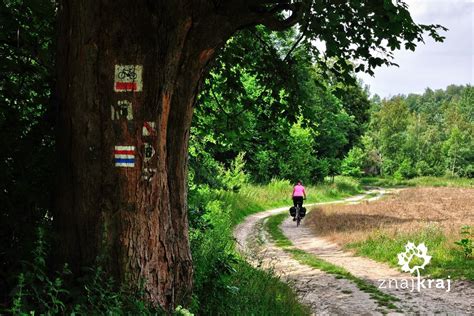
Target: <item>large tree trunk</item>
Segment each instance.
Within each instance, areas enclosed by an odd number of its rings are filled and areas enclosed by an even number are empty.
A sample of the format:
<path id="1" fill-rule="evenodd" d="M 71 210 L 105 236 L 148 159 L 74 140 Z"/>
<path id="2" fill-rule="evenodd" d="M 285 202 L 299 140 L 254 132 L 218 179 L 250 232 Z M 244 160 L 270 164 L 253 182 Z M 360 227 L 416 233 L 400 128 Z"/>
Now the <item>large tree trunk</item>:
<path id="1" fill-rule="evenodd" d="M 55 216 L 56 227 L 60 240 L 57 256 L 70 264 L 75 272 L 82 267 L 93 265 L 97 257 L 103 257 L 109 270 L 121 281 L 138 287 L 141 281 L 145 281 L 145 288 L 150 300 L 167 308 L 183 301 L 191 287 L 192 279 L 191 256 L 188 243 L 188 228 L 186 208 L 186 168 L 187 146 L 193 105 L 203 68 L 212 54 L 198 45 L 191 48 L 188 37 L 193 24 L 189 15 L 169 8 L 154 11 L 141 1 L 64 1 L 60 10 L 60 30 L 58 58 L 58 91 L 59 103 L 58 144 L 60 177 Z M 117 86 L 114 80 L 116 65 L 142 65 L 142 91 L 115 92 L 113 88 L 134 90 L 132 86 L 124 84 Z M 115 160 L 115 146 L 135 146 L 134 163 Z M 120 114 L 118 103 L 124 101 L 132 103 L 133 117 Z M 155 156 L 145 163 L 144 150 L 145 142 L 155 149 Z M 145 121 L 155 123 L 156 133 L 142 133 Z M 140 85 L 140 73 L 134 81 Z M 151 178 L 149 171 L 157 169 Z"/>
<path id="2" fill-rule="evenodd" d="M 59 10 L 59 31 L 57 60 L 58 74 L 57 98 L 59 103 L 58 126 L 59 179 L 54 218 L 59 241 L 56 256 L 60 262 L 68 262 L 75 273 L 101 258 L 108 270 L 121 282 L 138 288 L 143 281 L 148 300 L 169 309 L 189 298 L 192 282 L 192 264 L 189 246 L 186 201 L 187 149 L 193 106 L 204 71 L 216 48 L 237 29 L 255 23 L 255 16 L 242 9 L 247 8 L 246 1 L 193 1 L 175 0 L 169 1 L 147 0 L 134 1 L 114 0 L 86 0 L 82 1 L 62 0 Z M 129 69 L 137 72 L 128 79 L 120 65 L 137 65 Z M 150 159 L 145 156 L 145 148 L 151 145 L 156 154 Z M 132 112 L 125 113 L 120 110 L 120 104 L 131 104 Z M 152 131 L 154 123 L 157 132 L 142 131 L 145 122 Z M 247 20 L 235 13 L 245 14 Z"/>

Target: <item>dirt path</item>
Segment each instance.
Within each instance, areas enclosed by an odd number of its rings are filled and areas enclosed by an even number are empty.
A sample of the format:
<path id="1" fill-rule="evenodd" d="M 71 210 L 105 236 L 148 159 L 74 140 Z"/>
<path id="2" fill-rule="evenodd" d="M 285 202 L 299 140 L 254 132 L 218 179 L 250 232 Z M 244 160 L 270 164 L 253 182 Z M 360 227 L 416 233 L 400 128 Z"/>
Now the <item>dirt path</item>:
<path id="1" fill-rule="evenodd" d="M 285 220 L 281 227 L 284 233 L 292 242 L 297 248 L 316 255 L 325 260 L 336 265 L 343 267 L 355 276 L 368 281 L 377 286 L 382 285 L 379 280 L 391 280 L 392 288 L 380 289 L 384 292 L 393 295 L 401 300 L 397 305 L 404 311 L 410 313 L 420 313 L 424 314 L 441 313 L 460 315 L 470 315 L 474 314 L 474 303 L 472 299 L 474 296 L 474 288 L 467 282 L 452 282 L 450 293 L 444 289 L 421 289 L 420 293 L 416 289 L 411 293 L 411 279 L 415 280 L 409 274 L 402 273 L 384 264 L 365 258 L 355 256 L 347 252 L 342 251 L 338 246 L 314 235 L 310 229 L 303 226 L 296 228 L 295 224 L 291 221 Z M 403 279 L 409 280 L 410 289 L 397 289 L 394 285 L 396 279 L 399 286 Z M 388 285 L 388 281 L 384 285 Z"/>
<path id="2" fill-rule="evenodd" d="M 260 213 L 247 217 L 245 221 L 237 227 L 234 233 L 239 248 L 253 264 L 267 269 L 271 269 L 294 287 L 302 302 L 311 307 L 314 314 L 321 315 L 337 314 L 342 315 L 376 315 L 390 311 L 381 309 L 374 300 L 368 294 L 361 291 L 351 282 L 344 279 L 337 279 L 333 276 L 319 270 L 308 267 L 299 263 L 273 244 L 262 227 L 264 219 L 287 210 L 287 207 Z M 282 227 L 284 233 L 293 243 L 295 247 L 314 254 L 329 262 L 343 267 L 357 277 L 364 279 L 378 286 L 380 279 L 390 279 L 394 280 L 411 279 L 411 275 L 403 274 L 383 264 L 364 258 L 354 256 L 341 250 L 338 246 L 313 235 L 311 231 L 303 226 L 297 227 L 290 219 L 283 222 Z M 398 306 L 406 314 L 432 314 L 437 313 L 453 315 L 474 315 L 474 306 L 471 299 L 474 295 L 474 288 L 468 282 L 453 282 L 451 291 L 447 293 L 442 289 L 423 289 L 420 293 L 404 289 L 380 289 L 383 291 L 399 298 Z M 364 199 L 364 194 L 342 201 L 333 202 L 357 203 Z M 378 196 L 370 198 L 373 200 L 381 197 L 386 192 L 380 189 Z"/>
<path id="3" fill-rule="evenodd" d="M 383 310 L 378 307 L 377 303 L 370 298 L 370 295 L 361 291 L 350 281 L 343 279 L 338 279 L 331 275 L 316 269 L 301 264 L 280 248 L 276 247 L 269 239 L 268 233 L 263 228 L 264 220 L 259 220 L 252 227 L 250 234 L 246 240 L 247 249 L 251 249 L 251 255 L 247 258 L 253 265 L 264 269 L 271 270 L 294 288 L 301 302 L 310 307 L 314 314 L 321 315 L 368 315 L 370 314 L 381 315 Z"/>

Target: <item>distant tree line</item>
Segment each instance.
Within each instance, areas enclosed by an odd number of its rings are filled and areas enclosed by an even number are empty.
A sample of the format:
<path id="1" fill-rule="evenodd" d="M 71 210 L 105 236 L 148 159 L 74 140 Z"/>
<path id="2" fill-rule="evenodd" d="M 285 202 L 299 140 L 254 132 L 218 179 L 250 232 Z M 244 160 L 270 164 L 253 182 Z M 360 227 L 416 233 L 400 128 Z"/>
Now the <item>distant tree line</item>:
<path id="1" fill-rule="evenodd" d="M 456 176 L 473 178 L 474 174 L 474 90 L 472 86 L 460 86 L 452 85 L 443 90 L 435 90 L 427 89 L 422 95 L 414 94 L 397 96 L 383 101 L 375 99 L 372 106 L 370 124 L 360 143 L 351 149 L 342 164 L 342 174 L 357 176 L 364 174 L 393 176 L 397 178 L 411 178 L 417 176 Z"/>

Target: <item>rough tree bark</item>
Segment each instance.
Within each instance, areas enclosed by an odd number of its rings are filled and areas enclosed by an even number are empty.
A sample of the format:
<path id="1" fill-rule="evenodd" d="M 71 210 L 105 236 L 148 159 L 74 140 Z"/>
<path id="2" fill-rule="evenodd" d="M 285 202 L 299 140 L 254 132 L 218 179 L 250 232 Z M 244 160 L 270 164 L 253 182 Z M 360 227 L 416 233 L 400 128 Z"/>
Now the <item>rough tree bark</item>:
<path id="1" fill-rule="evenodd" d="M 276 29 L 293 25 L 297 19 L 296 13 L 283 22 L 273 16 L 280 10 L 297 8 L 286 4 L 267 7 L 273 1 L 231 1 L 85 0 L 81 1 L 61 0 L 59 11 L 59 30 L 57 60 L 58 135 L 59 177 L 54 219 L 59 242 L 56 248 L 58 261 L 69 263 L 75 272 L 86 266 L 92 266 L 97 258 L 102 258 L 107 268 L 120 282 L 137 287 L 143 282 L 148 300 L 167 309 L 186 302 L 192 287 L 192 261 L 189 247 L 186 197 L 187 150 L 193 107 L 205 69 L 218 47 L 238 29 L 261 23 Z M 115 92 L 116 65 L 141 65 L 143 88 L 140 92 L 126 84 L 122 88 L 135 91 Z M 134 154 L 134 162 L 117 160 L 115 154 Z M 132 113 L 121 112 L 119 104 L 131 104 Z M 144 122 L 156 128 L 156 132 L 143 133 Z M 154 157 L 145 156 L 145 147 L 151 145 L 155 151 Z M 135 146 L 135 152 L 126 152 L 132 147 L 122 148 L 118 153 L 115 146 Z M 132 81 L 132 86 L 141 80 L 138 71 Z M 150 179 L 148 169 L 157 169 Z M 121 162 L 127 166 L 115 166 Z"/>

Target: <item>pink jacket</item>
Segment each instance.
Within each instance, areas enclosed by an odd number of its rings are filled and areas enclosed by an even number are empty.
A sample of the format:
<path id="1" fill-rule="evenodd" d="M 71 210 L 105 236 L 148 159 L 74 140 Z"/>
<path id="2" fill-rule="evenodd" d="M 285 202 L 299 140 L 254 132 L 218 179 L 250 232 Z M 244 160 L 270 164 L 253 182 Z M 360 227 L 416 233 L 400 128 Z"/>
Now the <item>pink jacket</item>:
<path id="1" fill-rule="evenodd" d="M 293 192 L 292 196 L 295 197 L 302 197 L 306 195 L 304 186 L 300 185 L 296 185 L 293 190 Z"/>

